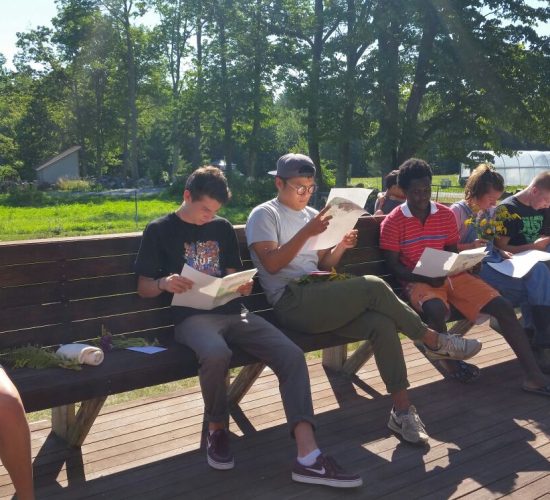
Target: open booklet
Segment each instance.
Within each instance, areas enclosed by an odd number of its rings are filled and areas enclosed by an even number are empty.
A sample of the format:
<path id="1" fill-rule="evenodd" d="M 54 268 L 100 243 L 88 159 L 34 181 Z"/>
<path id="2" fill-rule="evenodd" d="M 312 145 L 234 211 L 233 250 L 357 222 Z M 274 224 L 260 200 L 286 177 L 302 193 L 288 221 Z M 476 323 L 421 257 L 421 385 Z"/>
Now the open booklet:
<path id="1" fill-rule="evenodd" d="M 363 208 L 369 195 L 372 190 L 357 188 L 333 188 L 329 194 L 327 205 L 329 208 L 325 215 L 332 217 L 326 230 L 322 233 L 309 239 L 303 247 L 304 250 L 320 250 L 330 248 L 341 242 L 345 234 L 354 228 L 359 217 L 367 212 Z"/>
<path id="2" fill-rule="evenodd" d="M 537 262 L 550 260 L 550 253 L 548 252 L 537 250 L 528 250 L 513 255 L 513 257 L 497 263 L 487 263 L 492 267 L 499 272 L 508 276 L 515 278 L 522 278 L 528 273 Z"/>
<path id="3" fill-rule="evenodd" d="M 241 286 L 247 283 L 256 274 L 257 270 L 253 269 L 231 274 L 222 278 L 214 277 L 196 270 L 185 263 L 180 275 L 194 282 L 192 289 L 182 293 L 173 294 L 172 306 L 183 306 L 198 309 L 209 310 L 222 305 L 241 296 L 235 291 Z"/>
<path id="4" fill-rule="evenodd" d="M 451 276 L 466 271 L 481 262 L 487 254 L 485 248 L 479 248 L 467 250 L 457 253 L 429 248 L 425 248 L 412 273 L 416 274 L 431 277 Z"/>

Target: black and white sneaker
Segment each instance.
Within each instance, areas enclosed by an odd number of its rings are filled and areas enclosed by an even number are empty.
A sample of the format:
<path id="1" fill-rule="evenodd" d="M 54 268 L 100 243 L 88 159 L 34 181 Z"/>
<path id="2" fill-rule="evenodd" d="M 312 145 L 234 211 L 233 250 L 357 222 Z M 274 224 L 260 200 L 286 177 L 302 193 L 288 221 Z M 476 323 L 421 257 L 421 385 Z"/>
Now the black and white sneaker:
<path id="1" fill-rule="evenodd" d="M 220 429 L 215 431 L 211 434 L 207 431 L 206 447 L 208 464 L 213 468 L 219 470 L 228 470 L 234 468 L 234 458 L 229 446 L 229 439 L 228 432 L 224 429 Z"/>
<path id="2" fill-rule="evenodd" d="M 344 471 L 331 456 L 321 454 L 317 458 L 314 464 L 310 466 L 305 466 L 301 464 L 296 460 L 292 470 L 292 480 L 303 483 L 324 485 L 339 488 L 347 488 L 358 487 L 363 484 L 362 478 L 358 475 Z"/>

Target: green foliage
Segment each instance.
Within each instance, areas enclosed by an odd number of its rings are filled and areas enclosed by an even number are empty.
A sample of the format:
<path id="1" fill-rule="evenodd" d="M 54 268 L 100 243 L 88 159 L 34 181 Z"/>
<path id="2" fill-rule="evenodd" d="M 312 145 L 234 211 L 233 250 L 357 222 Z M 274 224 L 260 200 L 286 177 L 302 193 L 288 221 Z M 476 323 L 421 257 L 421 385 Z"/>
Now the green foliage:
<path id="1" fill-rule="evenodd" d="M 76 361 L 70 360 L 57 355 L 50 349 L 30 345 L 22 347 L 2 350 L 0 354 L 2 361 L 14 368 L 26 368 L 41 369 L 57 367 L 65 368 L 75 370 L 81 370 L 80 364 Z"/>
<path id="2" fill-rule="evenodd" d="M 547 40 L 531 28 L 550 19 L 550 6 L 536 8 L 521 0 L 422 2 L 406 0 L 377 0 L 370 2 L 308 2 L 303 0 L 207 2 L 176 0 L 141 1 L 128 4 L 120 0 L 59 0 L 52 28 L 38 27 L 19 34 L 15 71 L 7 70 L 0 60 L 0 164 L 13 166 L 24 180 L 35 180 L 35 168 L 72 145 L 80 144 L 82 177 L 110 175 L 123 179 L 147 178 L 158 184 L 173 179 L 172 194 L 181 198 L 182 181 L 192 168 L 219 158 L 235 164 L 247 177 L 262 178 L 281 154 L 290 151 L 309 152 L 316 161 L 332 166 L 323 182 L 344 184 L 350 170 L 355 176 L 384 173 L 414 154 L 442 166 L 444 160 L 461 161 L 471 149 L 548 149 L 550 133 L 550 53 Z M 141 16 L 148 8 L 157 20 L 155 26 L 143 26 Z M 244 189 L 247 205 L 254 198 Z"/>
<path id="3" fill-rule="evenodd" d="M 81 179 L 72 179 L 60 178 L 56 183 L 56 188 L 61 191 L 78 192 L 84 192 L 96 190 L 98 187 L 93 180 Z"/>
<path id="4" fill-rule="evenodd" d="M 42 206 L 46 204 L 48 197 L 45 193 L 33 185 L 17 185 L 10 188 L 6 201 L 8 205 L 19 207 L 23 207 Z"/>
<path id="5" fill-rule="evenodd" d="M 15 168 L 8 165 L 3 165 L 5 166 L 0 166 L 0 182 L 16 182 L 20 181 L 20 177 L 19 173 Z"/>

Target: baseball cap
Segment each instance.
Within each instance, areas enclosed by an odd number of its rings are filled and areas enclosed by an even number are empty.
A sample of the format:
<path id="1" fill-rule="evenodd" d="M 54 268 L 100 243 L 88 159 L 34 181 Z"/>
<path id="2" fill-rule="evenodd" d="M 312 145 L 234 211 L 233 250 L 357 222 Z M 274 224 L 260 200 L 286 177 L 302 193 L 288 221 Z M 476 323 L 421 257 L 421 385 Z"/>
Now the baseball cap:
<path id="1" fill-rule="evenodd" d="M 316 170 L 314 163 L 308 156 L 301 154 L 289 153 L 280 157 L 277 162 L 277 170 L 269 171 L 269 174 L 283 178 L 304 177 L 315 176 Z"/>

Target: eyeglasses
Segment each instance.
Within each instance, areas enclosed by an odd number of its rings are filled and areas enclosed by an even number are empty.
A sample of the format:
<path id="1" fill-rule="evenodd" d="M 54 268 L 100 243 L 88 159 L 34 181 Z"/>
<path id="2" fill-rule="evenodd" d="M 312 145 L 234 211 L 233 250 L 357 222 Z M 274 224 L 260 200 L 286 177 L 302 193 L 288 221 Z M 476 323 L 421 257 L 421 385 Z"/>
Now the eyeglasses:
<path id="1" fill-rule="evenodd" d="M 292 184 L 287 181 L 286 184 L 295 189 L 298 195 L 303 195 L 307 193 L 312 194 L 316 192 L 318 186 L 315 184 L 309 185 L 311 186 L 306 186 L 302 185 L 296 186 Z"/>

